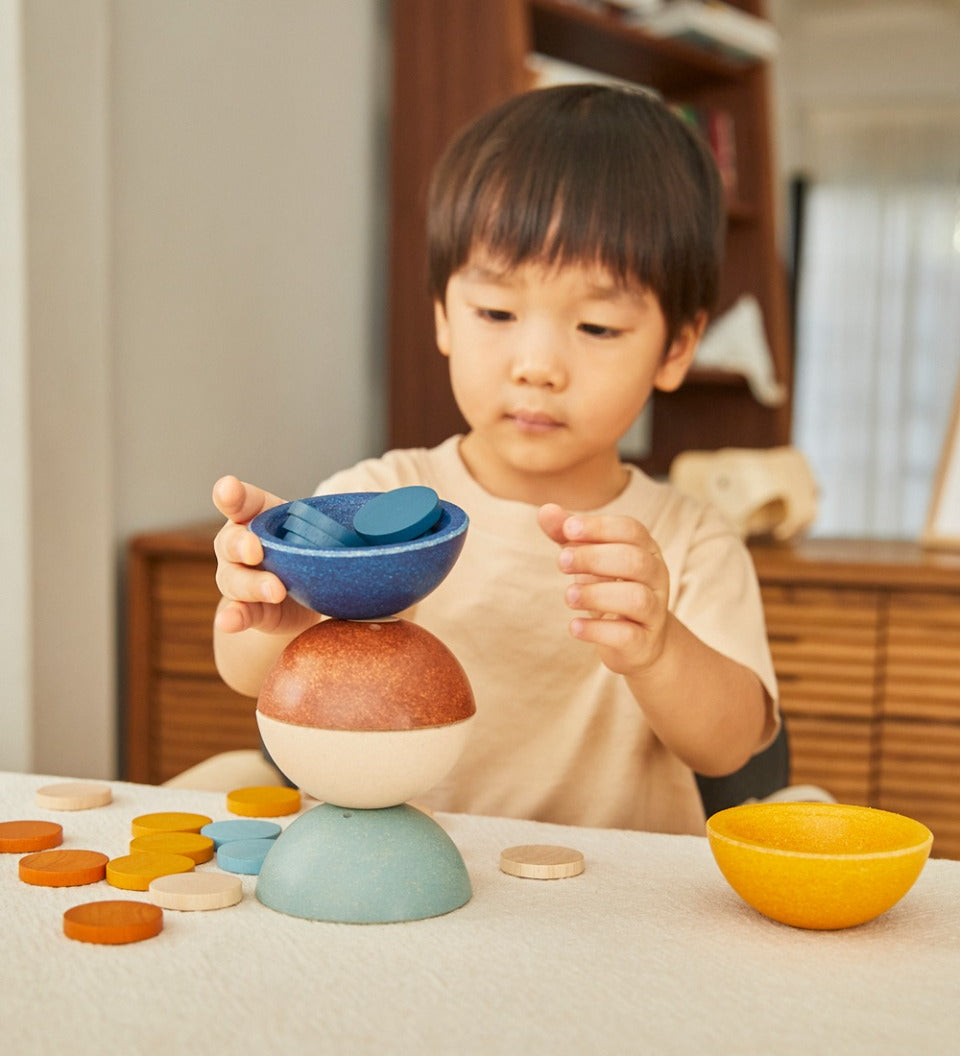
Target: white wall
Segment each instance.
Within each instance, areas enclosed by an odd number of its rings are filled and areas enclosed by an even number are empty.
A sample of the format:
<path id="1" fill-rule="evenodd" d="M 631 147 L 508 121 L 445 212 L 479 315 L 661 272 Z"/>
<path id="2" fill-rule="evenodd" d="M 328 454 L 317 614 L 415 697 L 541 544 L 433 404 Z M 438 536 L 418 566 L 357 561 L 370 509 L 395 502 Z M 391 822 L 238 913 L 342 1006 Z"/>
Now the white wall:
<path id="1" fill-rule="evenodd" d="M 385 86 L 383 5 L 377 0 L 88 0 L 1 0 L 2 27 L 23 21 L 23 134 L 0 138 L 0 150 L 22 147 L 27 204 L 19 212 L 1 190 L 0 233 L 24 231 L 26 265 L 22 308 L 28 324 L 8 380 L 5 356 L 3 440 L 15 441 L 0 457 L 6 481 L 31 491 L 30 516 L 16 526 L 32 541 L 32 555 L 4 548 L 4 570 L 19 559 L 27 567 L 28 583 L 14 583 L 17 616 L 34 610 L 19 634 L 4 634 L 2 662 L 33 652 L 12 707 L 0 708 L 0 765 L 85 777 L 116 773 L 118 569 L 131 533 L 216 517 L 208 495 L 217 475 L 234 471 L 284 494 L 308 493 L 323 474 L 382 448 L 381 373 Z M 0 90 L 18 85 L 15 48 L 0 50 Z M 16 252 L 3 250 L 2 290 L 17 289 Z M 16 312 L 4 324 L 16 340 Z M 33 713 L 32 750 L 24 716 Z"/>
<path id="2" fill-rule="evenodd" d="M 960 7 L 940 0 L 770 0 L 767 8 L 783 39 L 777 70 L 777 123 L 782 173 L 787 174 L 815 169 L 817 160 L 810 134 L 811 125 L 823 112 L 857 108 L 900 109 L 917 106 L 954 109 L 960 97 Z"/>
<path id="3" fill-rule="evenodd" d="M 24 529 L 29 498 L 29 453 L 27 407 L 27 336 L 25 312 L 26 263 L 24 221 L 23 156 L 20 83 L 22 66 L 20 6 L 17 0 L 0 0 L 0 306 L 0 444 L 0 493 L 4 498 L 4 512 L 0 517 L 0 577 L 4 585 L 0 610 L 0 670 L 2 674 L 3 704 L 0 708 L 0 769 L 25 769 L 32 760 L 31 625 L 30 533 Z"/>

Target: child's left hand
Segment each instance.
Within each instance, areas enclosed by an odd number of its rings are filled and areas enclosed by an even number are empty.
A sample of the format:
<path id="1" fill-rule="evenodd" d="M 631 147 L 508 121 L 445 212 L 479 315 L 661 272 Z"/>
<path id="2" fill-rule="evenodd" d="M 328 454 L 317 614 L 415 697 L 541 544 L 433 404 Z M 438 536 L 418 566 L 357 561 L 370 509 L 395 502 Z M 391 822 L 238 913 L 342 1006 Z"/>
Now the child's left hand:
<path id="1" fill-rule="evenodd" d="M 557 565 L 573 579 L 565 594 L 568 607 L 585 612 L 571 620 L 570 633 L 576 638 L 597 645 L 601 660 L 610 670 L 629 677 L 646 671 L 662 654 L 666 638 L 668 618 L 669 575 L 658 546 L 642 523 L 629 516 L 593 516 L 572 514 L 555 504 L 547 504 L 538 511 L 538 522 L 545 533 L 561 546 Z"/>

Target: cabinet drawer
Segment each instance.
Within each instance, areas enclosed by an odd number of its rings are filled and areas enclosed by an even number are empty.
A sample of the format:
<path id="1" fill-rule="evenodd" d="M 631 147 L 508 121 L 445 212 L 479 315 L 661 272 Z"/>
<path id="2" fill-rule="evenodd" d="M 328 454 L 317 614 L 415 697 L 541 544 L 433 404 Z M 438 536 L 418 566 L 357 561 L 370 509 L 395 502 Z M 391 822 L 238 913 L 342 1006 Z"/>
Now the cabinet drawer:
<path id="1" fill-rule="evenodd" d="M 762 593 L 770 646 L 785 711 L 825 717 L 857 717 L 868 720 L 876 713 L 878 692 L 878 650 L 880 619 L 879 594 L 873 591 L 800 587 L 783 584 L 763 584 Z"/>
<path id="2" fill-rule="evenodd" d="M 260 745 L 256 719 L 256 701 L 236 694 L 217 678 L 208 679 L 183 677 L 160 674 L 155 680 L 149 732 L 151 769 L 150 781 L 159 783 L 222 751 L 256 748 Z"/>
<path id="3" fill-rule="evenodd" d="M 882 704 L 884 715 L 908 719 L 922 719 L 960 723 L 960 606 L 955 597 L 931 592 L 902 592 L 891 596 L 887 631 L 886 660 Z"/>
<path id="4" fill-rule="evenodd" d="M 960 725 L 886 718 L 882 726 L 879 771 L 878 806 L 917 818 L 930 828 L 935 837 L 934 854 L 938 856 L 960 857 L 960 797 L 957 793 L 958 760 L 960 756 Z"/>
<path id="5" fill-rule="evenodd" d="M 804 714 L 794 714 L 784 706 L 791 749 L 791 784 L 817 784 L 841 802 L 869 805 L 872 798 L 872 772 L 874 757 L 875 724 L 869 720 L 851 719 L 813 718 Z"/>

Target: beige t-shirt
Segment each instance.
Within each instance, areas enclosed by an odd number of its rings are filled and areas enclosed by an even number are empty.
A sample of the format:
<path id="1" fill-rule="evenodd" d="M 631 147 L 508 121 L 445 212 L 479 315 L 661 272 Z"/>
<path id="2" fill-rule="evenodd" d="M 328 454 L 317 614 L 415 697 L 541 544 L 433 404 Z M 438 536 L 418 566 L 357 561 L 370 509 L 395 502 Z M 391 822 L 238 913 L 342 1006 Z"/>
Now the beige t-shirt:
<path id="1" fill-rule="evenodd" d="M 704 815 L 692 771 L 657 740 L 623 678 L 603 667 L 593 646 L 570 638 L 567 627 L 573 614 L 563 599 L 569 580 L 557 567 L 558 547 L 538 528 L 535 506 L 491 497 L 469 474 L 459 455 L 459 437 L 453 437 L 434 449 L 395 450 L 332 476 L 317 492 L 382 491 L 419 482 L 465 510 L 471 520 L 461 557 L 442 585 L 405 615 L 435 634 L 455 653 L 467 673 L 476 697 L 477 713 L 467 747 L 447 778 L 419 802 L 438 810 L 517 817 L 565 824 L 703 834 Z M 629 485 L 602 513 L 628 513 L 645 524 L 658 543 L 670 573 L 670 610 L 703 641 L 757 673 L 770 696 L 769 738 L 776 732 L 776 686 L 757 581 L 749 553 L 720 515 L 631 467 Z"/>

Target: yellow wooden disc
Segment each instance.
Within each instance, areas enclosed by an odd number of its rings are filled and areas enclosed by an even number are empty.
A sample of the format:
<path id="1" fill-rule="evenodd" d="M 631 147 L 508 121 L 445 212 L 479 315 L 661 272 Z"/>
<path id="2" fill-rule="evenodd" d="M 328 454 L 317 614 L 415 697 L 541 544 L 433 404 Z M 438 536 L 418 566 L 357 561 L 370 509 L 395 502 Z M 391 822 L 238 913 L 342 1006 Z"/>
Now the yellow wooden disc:
<path id="1" fill-rule="evenodd" d="M 113 859 L 106 865 L 106 880 L 112 886 L 127 890 L 146 891 L 151 881 L 160 876 L 191 871 L 196 867 L 193 859 L 183 855 L 168 854 L 157 852 L 138 852 L 133 854 Z"/>
<path id="2" fill-rule="evenodd" d="M 243 895 L 243 885 L 239 876 L 220 872 L 195 872 L 167 875 L 154 879 L 148 887 L 147 896 L 154 903 L 166 909 L 185 911 L 204 911 L 225 908 L 239 903 Z"/>
<path id="3" fill-rule="evenodd" d="M 144 852 L 156 852 L 168 854 L 183 855 L 191 858 L 197 865 L 211 860 L 215 852 L 214 842 L 210 837 L 195 833 L 169 832 L 154 832 L 146 835 L 134 837 L 130 842 L 129 848 L 131 853 Z"/>
<path id="4" fill-rule="evenodd" d="M 301 795 L 299 789 L 280 786 L 251 786 L 234 790 L 227 794 L 226 804 L 229 811 L 238 815 L 252 817 L 275 817 L 296 813 L 301 807 Z"/>
<path id="5" fill-rule="evenodd" d="M 112 791 L 109 785 L 90 782 L 66 782 L 42 787 L 36 790 L 35 799 L 37 805 L 45 809 L 67 811 L 84 810 L 109 805 L 112 801 Z"/>
<path id="6" fill-rule="evenodd" d="M 505 849 L 500 856 L 500 869 L 507 874 L 523 878 L 546 879 L 568 878 L 581 874 L 585 867 L 584 859 L 582 853 L 572 848 L 550 845 L 522 845 Z"/>
<path id="7" fill-rule="evenodd" d="M 133 819 L 131 826 L 132 836 L 141 836 L 159 832 L 182 832 L 199 833 L 203 826 L 211 823 L 211 818 L 204 815 L 182 812 L 163 812 L 143 815 Z"/>

